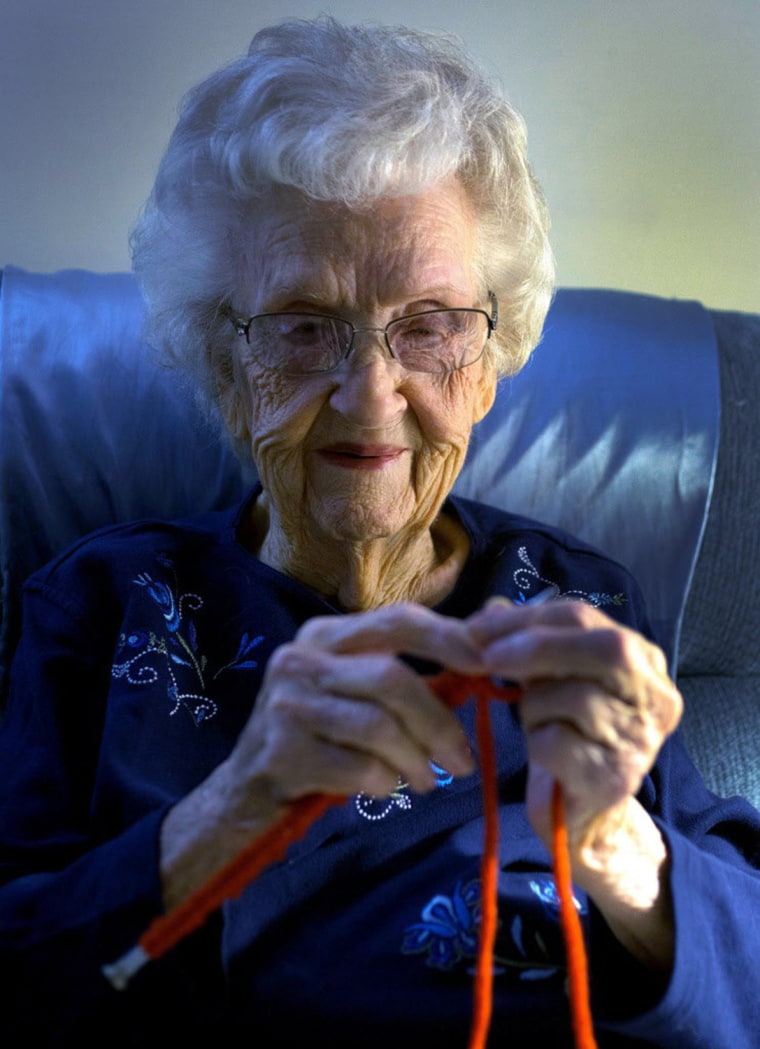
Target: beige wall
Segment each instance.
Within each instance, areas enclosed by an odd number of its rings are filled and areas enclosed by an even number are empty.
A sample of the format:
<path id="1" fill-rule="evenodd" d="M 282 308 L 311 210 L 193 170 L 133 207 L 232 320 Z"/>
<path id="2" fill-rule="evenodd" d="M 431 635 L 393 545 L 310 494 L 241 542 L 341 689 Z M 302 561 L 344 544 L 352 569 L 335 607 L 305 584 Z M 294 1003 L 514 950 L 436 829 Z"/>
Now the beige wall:
<path id="1" fill-rule="evenodd" d="M 72 266 L 101 270 L 128 269 L 127 231 L 147 192 L 182 92 L 216 66 L 238 55 L 258 26 L 287 15 L 307 16 L 326 11 L 347 19 L 373 18 L 451 31 L 463 37 L 488 70 L 496 75 L 529 124 L 533 162 L 550 201 L 561 284 L 627 288 L 702 301 L 709 306 L 758 311 L 760 296 L 760 0 L 387 0 L 375 5 L 354 0 L 0 0 L 0 262 L 46 271 Z"/>

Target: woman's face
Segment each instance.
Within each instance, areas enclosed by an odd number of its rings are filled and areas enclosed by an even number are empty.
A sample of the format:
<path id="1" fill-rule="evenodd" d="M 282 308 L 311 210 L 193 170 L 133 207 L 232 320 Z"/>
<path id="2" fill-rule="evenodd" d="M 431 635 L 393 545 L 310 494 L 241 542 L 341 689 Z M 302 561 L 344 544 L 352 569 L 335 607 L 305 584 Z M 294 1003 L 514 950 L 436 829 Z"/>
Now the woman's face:
<path id="1" fill-rule="evenodd" d="M 233 433 L 248 440 L 271 508 L 273 526 L 329 541 L 361 542 L 395 536 L 410 528 L 429 527 L 463 464 L 472 425 L 491 408 L 497 376 L 483 359 L 461 370 L 441 375 L 406 372 L 388 353 L 381 333 L 356 334 L 352 354 L 333 372 L 294 377 L 264 369 L 242 337 L 236 346 L 235 384 L 222 392 L 222 407 Z M 303 311 L 337 315 L 360 327 L 384 327 L 389 321 L 416 312 L 444 307 L 487 307 L 475 277 L 476 229 L 470 206 L 461 185 L 453 179 L 419 195 L 381 201 L 361 213 L 338 205 L 315 203 L 294 190 L 277 189 L 262 202 L 248 257 L 253 260 L 232 306 L 240 316 L 279 311 Z"/>

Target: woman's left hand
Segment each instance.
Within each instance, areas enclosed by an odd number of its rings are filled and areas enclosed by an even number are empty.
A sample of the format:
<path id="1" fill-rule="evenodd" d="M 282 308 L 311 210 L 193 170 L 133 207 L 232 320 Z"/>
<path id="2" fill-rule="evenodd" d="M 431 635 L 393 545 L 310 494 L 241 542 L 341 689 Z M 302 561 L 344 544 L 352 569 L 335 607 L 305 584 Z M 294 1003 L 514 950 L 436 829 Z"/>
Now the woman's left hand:
<path id="1" fill-rule="evenodd" d="M 672 948 L 672 918 L 666 884 L 667 850 L 658 828 L 634 797 L 668 735 L 674 730 L 682 714 L 682 698 L 669 676 L 663 652 L 640 634 L 613 621 L 600 610 L 579 601 L 557 600 L 534 606 L 515 606 L 499 598 L 469 619 L 470 634 L 481 649 L 489 673 L 518 681 L 524 689 L 520 708 L 529 757 L 528 812 L 535 829 L 549 848 L 551 836 L 551 796 L 555 780 L 562 788 L 574 878 L 593 898 L 622 942 L 644 961 L 667 966 Z"/>

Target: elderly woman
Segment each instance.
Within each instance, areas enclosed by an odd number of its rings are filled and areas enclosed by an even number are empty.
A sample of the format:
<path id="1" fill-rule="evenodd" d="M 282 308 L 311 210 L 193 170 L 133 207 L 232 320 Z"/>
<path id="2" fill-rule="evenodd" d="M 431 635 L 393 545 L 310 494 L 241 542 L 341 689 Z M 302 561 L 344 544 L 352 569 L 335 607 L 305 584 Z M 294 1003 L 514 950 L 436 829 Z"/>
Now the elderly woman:
<path id="1" fill-rule="evenodd" d="M 598 1045 L 722 1049 L 757 1044 L 756 936 L 758 815 L 748 805 L 709 796 L 674 735 L 681 705 L 631 579 L 620 566 L 556 530 L 450 496 L 474 425 L 489 411 L 498 379 L 519 369 L 538 340 L 554 278 L 544 203 L 528 167 L 522 121 L 451 42 L 398 29 L 347 28 L 325 19 L 274 27 L 257 34 L 246 57 L 215 74 L 189 95 L 134 238 L 134 264 L 145 294 L 152 338 L 187 368 L 243 454 L 252 455 L 261 482 L 240 508 L 183 522 L 141 522 L 92 536 L 31 579 L 2 742 L 0 918 L 7 1044 L 75 1045 L 95 1032 L 117 1047 L 239 1036 L 260 1046 L 465 1046 L 471 1010 L 471 976 L 480 911 L 481 794 L 472 747 L 472 704 L 452 712 L 433 695 L 424 672 L 436 668 L 519 681 L 521 708 L 494 708 L 502 821 L 493 1033 L 511 1047 L 570 1044 L 565 965 L 549 851 L 552 784 L 563 789 L 577 908 L 585 926 Z M 150 920 L 181 901 L 298 800 L 317 792 L 349 796 L 241 895 L 119 993 L 103 977 L 102 966 L 132 946 Z M 555 601 L 524 602 L 514 578 L 526 550 Z"/>

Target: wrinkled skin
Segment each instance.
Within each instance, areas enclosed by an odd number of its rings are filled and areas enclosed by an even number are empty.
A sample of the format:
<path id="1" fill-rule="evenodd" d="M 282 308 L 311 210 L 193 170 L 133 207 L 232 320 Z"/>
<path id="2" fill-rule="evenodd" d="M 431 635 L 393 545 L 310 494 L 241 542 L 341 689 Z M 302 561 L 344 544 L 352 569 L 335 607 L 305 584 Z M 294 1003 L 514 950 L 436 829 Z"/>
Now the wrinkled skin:
<path id="1" fill-rule="evenodd" d="M 404 600 L 435 604 L 437 594 L 450 589 L 462 560 L 447 566 L 445 555 L 455 539 L 451 525 L 435 519 L 464 461 L 472 426 L 491 408 L 497 378 L 484 359 L 460 371 L 440 376 L 405 372 L 388 354 L 380 335 L 359 334 L 349 360 L 332 373 L 293 378 L 263 369 L 243 339 L 238 339 L 236 381 L 222 391 L 222 403 L 230 429 L 249 442 L 267 496 L 258 509 L 256 546 L 262 559 L 352 610 Z M 475 278 L 476 229 L 467 199 L 456 181 L 417 197 L 384 201 L 359 214 L 334 205 L 307 203 L 301 195 L 281 189 L 264 202 L 251 249 L 250 271 L 233 305 L 241 315 L 287 310 L 324 312 L 343 317 L 358 327 L 380 327 L 401 316 L 433 308 L 487 306 L 487 289 L 478 288 Z"/>
<path id="2" fill-rule="evenodd" d="M 162 876 L 167 906 L 175 904 L 280 815 L 290 802 L 316 792 L 383 795 L 394 789 L 399 776 L 418 792 L 434 788 L 430 758 L 457 775 L 470 774 L 474 764 L 457 719 L 397 655 L 402 652 L 432 659 L 463 673 L 502 675 L 523 684 L 522 718 L 529 754 L 528 813 L 538 834 L 549 844 L 551 786 L 556 778 L 564 790 L 574 879 L 589 892 L 619 940 L 643 963 L 664 970 L 672 963 L 672 913 L 668 891 L 668 855 L 661 835 L 634 795 L 680 716 L 681 702 L 660 649 L 590 606 L 567 600 L 520 608 L 498 599 L 463 622 L 430 610 L 453 587 L 466 557 L 468 543 L 456 524 L 438 513 L 464 459 L 471 427 L 492 404 L 496 379 L 483 360 L 449 377 L 408 375 L 388 357 L 376 335 L 363 334 L 353 356 L 332 374 L 295 379 L 266 374 L 239 341 L 236 381 L 221 390 L 227 422 L 237 436 L 249 439 L 266 492 L 249 521 L 246 542 L 263 560 L 335 600 L 348 614 L 311 620 L 271 657 L 253 712 L 229 758 L 166 816 L 162 838 Z M 358 215 L 336 207 L 311 204 L 287 190 L 273 195 L 256 232 L 248 274 L 234 306 L 243 316 L 266 310 L 305 309 L 336 313 L 359 326 L 380 326 L 397 316 L 427 308 L 482 305 L 484 292 L 474 282 L 476 241 L 473 218 L 459 185 L 448 182 L 419 197 L 389 201 Z"/>

